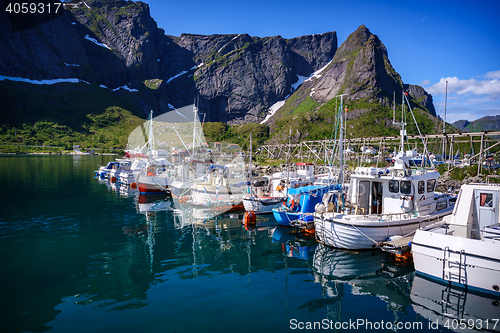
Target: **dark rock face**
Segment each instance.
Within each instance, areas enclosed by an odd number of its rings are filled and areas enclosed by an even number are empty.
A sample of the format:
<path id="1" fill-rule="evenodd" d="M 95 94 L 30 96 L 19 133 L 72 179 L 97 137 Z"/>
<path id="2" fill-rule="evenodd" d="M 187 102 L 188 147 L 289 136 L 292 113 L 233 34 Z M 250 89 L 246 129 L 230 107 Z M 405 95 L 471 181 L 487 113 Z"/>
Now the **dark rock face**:
<path id="1" fill-rule="evenodd" d="M 177 99 L 174 103 L 182 105 L 192 102 L 193 92 L 200 96 L 200 109 L 213 110 L 208 116 L 208 121 L 222 121 L 232 123 L 243 123 L 262 121 L 271 105 L 291 94 L 292 84 L 297 81 L 297 75 L 308 75 L 313 71 L 326 64 L 336 51 L 336 33 L 332 32 L 322 35 L 301 37 L 287 40 L 279 36 L 264 38 L 252 37 L 248 35 L 216 35 L 208 36 L 184 34 L 174 41 L 184 50 L 192 53 L 193 62 L 185 67 L 186 74 L 167 83 L 168 91 L 175 91 L 172 95 Z M 181 89 L 191 88 L 191 94 L 183 94 Z"/>
<path id="2" fill-rule="evenodd" d="M 264 119 L 270 106 L 292 94 L 293 85 L 300 77 L 308 76 L 327 65 L 321 76 L 302 84 L 311 88 L 311 95 L 316 101 L 325 102 L 340 93 L 348 94 L 350 100 L 368 98 L 384 104 L 392 103 L 392 94 L 403 89 L 402 80 L 389 63 L 385 45 L 363 25 L 337 50 L 337 36 L 335 32 L 285 39 L 279 36 L 260 38 L 247 35 L 202 35 L 184 34 L 178 37 L 166 35 L 151 17 L 148 4 L 140 2 L 117 0 L 87 0 L 87 2 L 67 2 L 65 15 L 45 24 L 16 33 L 11 33 L 5 13 L 0 13 L 0 58 L 0 75 L 33 79 L 77 78 L 112 89 L 126 85 L 138 92 L 117 91 L 116 94 L 132 94 L 134 102 L 147 114 L 152 108 L 157 114 L 167 112 L 173 107 L 179 108 L 197 101 L 201 112 L 205 112 L 206 120 L 233 123 L 259 122 Z M 420 87 L 409 86 L 411 95 L 430 109 L 433 98 Z"/>
<path id="3" fill-rule="evenodd" d="M 5 76 L 22 77 L 38 80 L 44 79 L 77 77 L 79 71 L 72 65 L 78 63 L 81 67 L 89 64 L 85 50 L 68 16 L 64 15 L 54 20 L 33 28 L 18 32 L 12 33 L 6 13 L 0 12 L 0 55 L 0 74 Z"/>
<path id="4" fill-rule="evenodd" d="M 436 116 L 436 112 L 433 103 L 432 95 L 428 94 L 421 86 L 415 85 L 409 85 L 405 84 L 404 87 L 406 92 L 411 96 L 417 101 L 419 105 L 425 108 L 434 116 Z"/>
<path id="5" fill-rule="evenodd" d="M 0 36 L 0 75 L 33 79 L 78 78 L 113 89 L 124 85 L 144 92 L 135 98 L 146 114 L 151 108 L 160 113 L 198 101 L 200 109 L 206 111 L 207 121 L 219 121 L 233 123 L 257 122 L 263 119 L 269 107 L 291 93 L 292 84 L 297 81 L 297 75 L 307 76 L 327 63 L 335 54 L 337 47 L 337 38 L 335 32 L 286 40 L 279 36 L 264 38 L 252 37 L 248 35 L 216 35 L 208 36 L 184 34 L 179 37 L 167 36 L 151 17 L 148 5 L 141 2 L 118 0 L 89 0 L 84 3 L 73 2 L 66 5 L 66 14 L 56 20 L 19 33 L 11 33 L 3 12 L 0 27 L 5 33 Z M 158 83 L 154 90 L 146 89 L 151 81 Z"/>
<path id="6" fill-rule="evenodd" d="M 400 99 L 403 84 L 399 75 L 393 68 L 388 60 L 387 51 L 385 47 L 376 35 L 371 34 L 365 26 L 360 26 L 339 48 L 332 61 L 313 85 L 311 98 L 324 103 L 340 94 L 347 94 L 348 100 L 367 99 L 371 101 L 376 100 L 382 104 L 389 105 L 392 101 L 393 94 L 395 90 Z"/>

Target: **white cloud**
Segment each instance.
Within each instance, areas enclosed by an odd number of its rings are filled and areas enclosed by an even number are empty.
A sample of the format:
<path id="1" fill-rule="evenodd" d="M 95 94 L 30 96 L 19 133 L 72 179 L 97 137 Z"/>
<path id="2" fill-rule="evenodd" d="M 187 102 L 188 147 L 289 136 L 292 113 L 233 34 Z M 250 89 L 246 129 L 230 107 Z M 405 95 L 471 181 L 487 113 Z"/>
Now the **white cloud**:
<path id="1" fill-rule="evenodd" d="M 484 77 L 488 79 L 500 79 L 500 70 L 496 71 L 491 71 L 485 74 Z"/>
<path id="2" fill-rule="evenodd" d="M 425 89 L 432 94 L 437 94 L 445 92 L 445 85 L 448 81 L 448 93 L 452 94 L 455 93 L 459 95 L 469 94 L 476 95 L 489 95 L 496 100 L 500 95 L 500 79 L 489 79 L 484 80 L 468 79 L 460 79 L 456 77 L 449 77 L 445 78 L 441 78 L 439 82 Z M 494 72 L 488 72 L 491 73 L 496 73 Z"/>
<path id="3" fill-rule="evenodd" d="M 446 80 L 448 83 L 447 110 L 446 121 L 450 123 L 457 120 L 464 119 L 471 121 L 487 116 L 500 115 L 500 71 L 492 71 L 485 74 L 469 79 L 461 79 L 454 77 L 441 78 L 439 82 L 431 85 L 429 80 L 422 81 L 421 84 L 430 93 L 434 95 L 434 103 L 437 115 L 443 117 L 444 113 L 444 97 Z"/>
<path id="4" fill-rule="evenodd" d="M 426 86 L 430 84 L 432 82 L 428 79 L 426 79 L 422 81 L 418 84 L 423 87 L 424 86 Z"/>

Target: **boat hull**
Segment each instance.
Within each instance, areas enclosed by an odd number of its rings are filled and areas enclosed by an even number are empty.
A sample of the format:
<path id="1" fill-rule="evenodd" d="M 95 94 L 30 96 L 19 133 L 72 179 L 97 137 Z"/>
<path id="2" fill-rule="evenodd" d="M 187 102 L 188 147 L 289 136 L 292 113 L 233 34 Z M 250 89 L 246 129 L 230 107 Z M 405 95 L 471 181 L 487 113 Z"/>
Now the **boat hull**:
<path id="1" fill-rule="evenodd" d="M 167 178 L 151 176 L 139 175 L 137 182 L 138 189 L 141 194 L 164 194 L 169 192 L 168 189 L 169 180 Z"/>
<path id="2" fill-rule="evenodd" d="M 353 250 L 369 249 L 377 247 L 381 243 L 393 236 L 403 236 L 408 235 L 418 229 L 422 221 L 430 221 L 429 217 L 419 217 L 390 220 L 377 219 L 375 218 L 369 219 L 364 216 L 350 215 L 331 213 L 315 214 L 314 224 L 317 237 L 319 242 L 328 246 L 337 248 Z M 440 219 L 452 211 L 434 215 L 430 218 L 434 222 Z"/>
<path id="3" fill-rule="evenodd" d="M 438 233 L 429 231 L 417 230 L 416 234 L 412 242 L 412 250 L 415 269 L 418 274 L 430 277 L 442 282 L 450 282 L 455 285 L 459 286 L 463 286 L 467 285 L 468 288 L 500 296 L 500 242 L 486 239 L 482 240 L 472 239 Z"/>
<path id="4" fill-rule="evenodd" d="M 273 209 L 276 205 L 283 202 L 287 198 L 281 197 L 266 197 L 248 196 L 244 196 L 243 201 L 244 207 L 246 211 L 254 212 L 257 214 L 268 214 L 272 213 Z"/>
<path id="5" fill-rule="evenodd" d="M 299 212 L 294 212 L 284 211 L 284 210 L 280 208 L 276 208 L 272 210 L 273 215 L 278 224 L 282 225 L 283 226 L 291 227 L 293 222 L 298 220 L 301 213 Z"/>
<path id="6" fill-rule="evenodd" d="M 206 206 L 223 205 L 229 204 L 234 205 L 240 205 L 242 202 L 242 193 L 237 191 L 233 191 L 230 187 L 223 186 L 219 187 L 211 185 L 196 184 L 192 187 L 191 192 L 191 203 L 194 205 L 202 205 Z"/>

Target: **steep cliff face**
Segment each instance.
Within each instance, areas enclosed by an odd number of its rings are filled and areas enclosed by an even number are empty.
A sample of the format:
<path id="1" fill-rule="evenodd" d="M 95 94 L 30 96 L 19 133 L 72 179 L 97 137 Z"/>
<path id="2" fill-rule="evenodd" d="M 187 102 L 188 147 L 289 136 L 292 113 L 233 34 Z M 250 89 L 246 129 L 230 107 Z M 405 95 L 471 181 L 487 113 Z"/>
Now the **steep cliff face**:
<path id="1" fill-rule="evenodd" d="M 264 38 L 252 37 L 248 35 L 218 35 L 206 36 L 185 34 L 174 40 L 182 49 L 192 53 L 193 62 L 185 65 L 184 74 L 170 81 L 167 86 L 177 105 L 183 105 L 192 102 L 194 92 L 200 97 L 200 109 L 212 110 L 208 115 L 208 120 L 234 123 L 257 122 L 263 119 L 271 105 L 291 94 L 292 84 L 298 80 L 297 75 L 306 75 L 326 64 L 336 51 L 336 33 L 331 32 L 318 36 L 308 36 L 287 40 L 279 36 Z M 315 41 L 311 45 L 307 41 Z"/>
<path id="2" fill-rule="evenodd" d="M 436 116 L 436 112 L 433 103 L 432 95 L 428 94 L 425 90 L 425 89 L 420 86 L 417 85 L 405 84 L 404 89 L 408 92 L 410 96 L 412 96 L 418 105 L 428 110 L 431 115 Z"/>
<path id="3" fill-rule="evenodd" d="M 141 91 L 136 96 L 137 104 L 147 113 L 151 108 L 160 113 L 198 101 L 200 108 L 206 112 L 207 120 L 234 123 L 258 122 L 264 118 L 269 107 L 291 93 L 292 84 L 298 80 L 297 75 L 306 76 L 326 64 L 335 54 L 337 47 L 337 38 L 334 32 L 311 36 L 305 36 L 287 40 L 279 36 L 262 38 L 245 35 L 213 35 L 209 36 L 186 34 L 177 37 L 165 35 L 152 18 L 147 3 L 121 0 L 89 0 L 84 2 L 73 1 L 66 4 L 66 15 L 52 22 L 18 33 L 8 33 L 8 23 L 3 19 L 0 26 L 7 33 L 0 36 L 0 74 L 6 76 L 20 77 L 32 79 L 77 78 L 112 89 L 124 86 Z"/>
<path id="4" fill-rule="evenodd" d="M 358 136 L 366 135 L 364 128 L 375 130 L 371 125 L 375 124 L 382 129 L 392 128 L 392 108 L 394 96 L 397 104 L 401 104 L 403 90 L 409 94 L 411 106 L 416 107 L 422 112 L 431 116 L 435 116 L 435 112 L 432 102 L 432 96 L 426 93 L 422 87 L 404 84 L 400 76 L 391 65 L 386 48 L 377 36 L 372 33 L 362 24 L 356 31 L 351 34 L 339 48 L 330 62 L 307 79 L 299 88 L 267 122 L 273 132 L 280 132 L 273 138 L 273 142 L 282 142 L 288 135 L 282 119 L 295 119 L 294 125 L 300 127 L 296 129 L 297 137 L 302 139 L 316 135 L 322 131 L 323 139 L 327 134 L 327 130 L 311 127 L 307 123 L 329 122 L 333 124 L 335 121 L 331 113 L 335 110 L 335 96 L 344 95 L 344 103 L 350 107 L 346 117 L 351 122 L 350 129 Z M 386 130 L 376 130 L 382 135 L 390 135 Z M 426 128 L 431 127 L 426 119 Z M 422 119 L 427 118 L 425 114 Z"/>
<path id="5" fill-rule="evenodd" d="M 390 64 L 385 47 L 377 36 L 372 34 L 365 26 L 360 26 L 341 46 L 329 66 L 323 71 L 321 77 L 312 81 L 312 99 L 324 103 L 340 94 L 347 94 L 347 100 L 352 101 L 362 99 L 366 99 L 386 105 L 392 102 L 393 91 L 400 92 L 403 87 L 402 79 Z"/>
<path id="6" fill-rule="evenodd" d="M 166 35 L 151 17 L 148 5 L 141 2 L 118 0 L 89 0 L 82 2 L 75 0 L 65 4 L 66 14 L 52 21 L 14 34 L 10 29 L 4 13 L 0 13 L 0 61 L 0 75 L 38 80 L 45 79 L 76 78 L 86 81 L 95 89 L 99 87 L 132 103 L 129 109 L 140 109 L 145 116 L 152 109 L 157 114 L 197 102 L 207 121 L 217 121 L 229 123 L 256 123 L 264 120 L 273 104 L 286 99 L 286 105 L 266 123 L 272 126 L 277 117 L 300 110 L 317 111 L 339 94 L 346 94 L 346 101 L 376 103 L 385 106 L 391 105 L 394 91 L 400 104 L 402 89 L 409 91 L 413 102 L 435 115 L 431 98 L 421 86 L 403 85 L 402 77 L 392 68 L 384 44 L 364 26 L 360 26 L 337 50 L 337 36 L 335 32 L 285 39 L 279 36 L 260 38 L 245 34 L 219 35 L 203 35 L 183 34 L 179 37 Z M 352 111 L 351 118 L 371 110 L 367 108 Z M 85 90 L 85 86 L 78 85 L 78 91 Z M 47 101 L 51 98 L 47 90 Z"/>
<path id="7" fill-rule="evenodd" d="M 5 76 L 22 77 L 38 80 L 44 79 L 76 77 L 82 73 L 82 69 L 72 65 L 88 66 L 89 62 L 84 48 L 76 30 L 73 26 L 68 15 L 64 15 L 54 20 L 27 30 L 12 33 L 6 13 L 2 11 L 0 15 L 0 60 L 0 74 Z"/>

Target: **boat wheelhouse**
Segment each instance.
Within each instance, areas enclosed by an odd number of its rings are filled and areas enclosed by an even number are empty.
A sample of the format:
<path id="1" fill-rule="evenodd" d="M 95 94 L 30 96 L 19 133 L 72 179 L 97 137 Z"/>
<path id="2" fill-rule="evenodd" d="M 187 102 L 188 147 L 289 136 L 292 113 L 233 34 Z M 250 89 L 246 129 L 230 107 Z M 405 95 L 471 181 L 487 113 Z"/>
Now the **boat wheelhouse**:
<path id="1" fill-rule="evenodd" d="M 443 282 L 467 288 L 475 289 L 500 296 L 500 185 L 468 184 L 462 186 L 453 212 L 440 223 L 422 228 L 417 230 L 411 245 L 415 268 L 418 274 Z"/>

